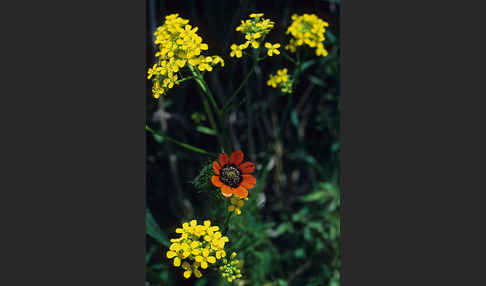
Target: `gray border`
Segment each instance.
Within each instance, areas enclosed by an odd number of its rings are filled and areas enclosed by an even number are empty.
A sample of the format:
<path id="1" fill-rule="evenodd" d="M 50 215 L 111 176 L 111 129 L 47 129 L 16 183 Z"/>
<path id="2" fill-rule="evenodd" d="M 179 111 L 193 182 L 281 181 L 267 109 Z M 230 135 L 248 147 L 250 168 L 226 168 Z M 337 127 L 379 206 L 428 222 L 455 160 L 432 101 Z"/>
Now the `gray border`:
<path id="1" fill-rule="evenodd" d="M 7 227 L 2 233 L 2 257 L 4 268 L 0 280 L 1 285 L 143 285 L 145 278 L 145 230 L 145 155 L 145 46 L 146 20 L 145 1 L 24 1 L 17 3 L 2 3 L 2 11 L 10 16 L 2 41 L 2 53 L 9 61 L 2 64 L 5 71 L 2 82 L 3 98 L 15 101 L 8 109 L 10 120 L 3 120 L 2 137 L 2 162 L 6 166 L 1 180 L 2 192 L 9 195 L 2 198 L 2 226 Z"/>

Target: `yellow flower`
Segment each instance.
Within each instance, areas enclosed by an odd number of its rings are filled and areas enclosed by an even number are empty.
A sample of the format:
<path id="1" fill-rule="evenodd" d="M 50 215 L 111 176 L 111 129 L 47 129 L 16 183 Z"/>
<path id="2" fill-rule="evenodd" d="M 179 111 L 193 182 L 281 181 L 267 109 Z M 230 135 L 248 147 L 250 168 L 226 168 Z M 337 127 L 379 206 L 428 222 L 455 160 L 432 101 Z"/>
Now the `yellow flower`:
<path id="1" fill-rule="evenodd" d="M 300 16 L 294 14 L 292 17 L 292 22 L 285 33 L 290 34 L 292 37 L 289 42 L 285 49 L 295 52 L 298 46 L 306 45 L 312 48 L 316 48 L 316 56 L 327 56 L 328 53 L 324 47 L 323 43 L 325 39 L 325 33 L 326 29 L 324 29 L 330 25 L 328 23 L 322 20 L 313 14 L 304 14 Z"/>
<path id="2" fill-rule="evenodd" d="M 224 61 L 221 57 L 217 56 L 213 56 L 213 60 L 212 61 L 214 65 L 215 63 L 215 65 L 219 63 L 220 63 L 221 67 L 224 67 Z"/>
<path id="3" fill-rule="evenodd" d="M 267 42 L 266 44 L 265 42 L 265 46 L 268 50 L 267 52 L 268 56 L 272 56 L 274 54 L 279 55 L 280 53 L 281 52 L 277 49 L 281 46 L 279 45 L 281 44 L 277 43 L 273 45 L 271 43 Z"/>
<path id="4" fill-rule="evenodd" d="M 262 18 L 264 14 L 262 13 L 250 13 L 250 19 L 246 19 L 245 21 L 241 21 L 241 24 L 235 29 L 245 35 L 246 42 L 240 45 L 234 44 L 231 47 L 231 51 L 230 56 L 232 57 L 236 56 L 238 58 L 242 56 L 242 50 L 246 49 L 250 44 L 253 49 L 258 49 L 266 36 L 274 26 L 274 22 L 267 19 Z"/>
<path id="5" fill-rule="evenodd" d="M 200 55 L 203 51 L 208 50 L 208 46 L 197 33 L 198 28 L 190 26 L 188 20 L 182 18 L 177 14 L 172 14 L 165 17 L 165 21 L 162 25 L 158 27 L 154 34 L 155 38 L 154 42 L 157 46 L 158 50 L 155 55 L 158 63 L 148 70 L 148 79 L 153 79 L 153 85 L 155 86 L 157 82 L 164 87 L 164 92 L 161 93 L 159 88 L 153 88 L 153 94 L 156 99 L 173 87 L 177 82 L 176 74 L 182 71 L 187 64 L 198 67 L 202 71 L 211 71 L 217 63 L 224 65 L 223 59 L 216 61 L 205 61 L 206 56 Z"/>
<path id="6" fill-rule="evenodd" d="M 193 272 L 196 278 L 200 278 L 202 275 L 202 273 L 198 270 L 199 264 L 197 263 L 195 263 L 191 266 L 189 263 L 185 262 L 182 264 L 182 268 L 185 270 L 183 274 L 184 278 L 189 279 L 191 276 Z"/>
<path id="7" fill-rule="evenodd" d="M 191 221 L 183 223 L 181 228 L 176 228 L 175 232 L 181 235 L 179 238 L 170 239 L 171 243 L 169 249 L 166 253 L 166 258 L 173 259 L 173 265 L 177 267 L 181 266 L 185 270 L 183 274 L 184 278 L 190 278 L 193 273 L 196 278 L 200 278 L 203 274 L 197 269 L 200 267 L 204 269 L 208 268 L 209 264 L 213 264 L 227 255 L 224 251 L 225 243 L 229 241 L 228 237 L 222 235 L 219 231 L 219 226 L 211 226 L 211 221 L 207 220 L 202 224 L 198 224 L 196 220 Z"/>
<path id="8" fill-rule="evenodd" d="M 242 57 L 242 49 L 240 48 L 241 47 L 235 44 L 232 44 L 231 46 L 231 50 L 232 50 L 230 54 L 231 58 L 232 57 L 236 56 L 238 58 Z"/>
<path id="9" fill-rule="evenodd" d="M 151 79 L 153 75 L 156 75 L 157 73 L 157 64 L 156 64 L 151 68 L 149 68 L 148 73 L 147 79 Z"/>
<path id="10" fill-rule="evenodd" d="M 204 71 L 205 70 L 210 71 L 212 70 L 212 66 L 210 65 L 213 61 L 214 60 L 210 57 L 205 57 L 198 66 L 198 68 L 200 71 Z"/>
<path id="11" fill-rule="evenodd" d="M 293 81 L 290 79 L 286 68 L 278 70 L 277 69 L 277 74 L 271 74 L 267 83 L 268 86 L 272 86 L 274 88 L 280 87 L 282 92 L 287 93 L 291 93 L 292 91 L 292 87 Z"/>
<path id="12" fill-rule="evenodd" d="M 160 96 L 160 95 L 164 94 L 165 90 L 161 87 L 159 81 L 155 81 L 153 87 L 152 86 L 152 91 L 154 98 L 159 98 Z"/>
<path id="13" fill-rule="evenodd" d="M 199 263 L 200 263 L 202 269 L 206 269 L 208 266 L 208 262 L 212 264 L 216 262 L 216 258 L 215 257 L 210 255 L 213 251 L 209 248 L 204 248 L 201 252 L 202 255 L 198 255 L 195 257 L 195 261 Z"/>

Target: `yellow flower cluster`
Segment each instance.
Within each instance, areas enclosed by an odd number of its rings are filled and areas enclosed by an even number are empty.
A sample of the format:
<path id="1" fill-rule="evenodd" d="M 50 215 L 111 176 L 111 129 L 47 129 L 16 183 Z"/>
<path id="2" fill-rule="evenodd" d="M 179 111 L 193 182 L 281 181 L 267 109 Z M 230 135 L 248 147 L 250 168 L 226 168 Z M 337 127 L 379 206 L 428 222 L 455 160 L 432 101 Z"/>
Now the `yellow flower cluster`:
<path id="1" fill-rule="evenodd" d="M 234 211 L 236 215 L 240 215 L 241 213 L 241 209 L 244 205 L 244 201 L 246 201 L 249 199 L 247 198 L 241 199 L 233 197 L 229 200 L 231 201 L 231 205 L 227 207 L 229 212 L 233 212 Z"/>
<path id="2" fill-rule="evenodd" d="M 242 44 L 232 44 L 230 56 L 240 58 L 243 54 L 242 52 L 251 45 L 252 48 L 257 49 L 259 48 L 265 37 L 271 30 L 274 26 L 274 22 L 263 18 L 263 13 L 254 13 L 249 15 L 250 19 L 241 22 L 241 24 L 235 29 L 245 35 L 246 42 Z M 267 53 L 270 57 L 274 54 L 278 55 L 280 52 L 277 50 L 280 46 L 280 44 L 272 44 L 267 42 L 264 46 L 268 49 Z"/>
<path id="3" fill-rule="evenodd" d="M 219 259 L 226 257 L 226 253 L 224 249 L 225 243 L 229 241 L 228 237 L 222 236 L 218 226 L 211 226 L 211 221 L 207 220 L 201 225 L 198 225 L 196 219 L 189 222 L 183 223 L 182 228 L 177 228 L 175 232 L 181 234 L 180 238 L 171 239 L 171 244 L 166 254 L 166 258 L 173 259 L 173 265 L 177 267 L 181 266 L 185 270 L 183 274 L 184 278 L 190 278 L 193 273 L 196 278 L 200 278 L 202 274 L 199 270 L 199 266 L 203 269 L 208 268 L 208 263 L 213 264 Z"/>
<path id="4" fill-rule="evenodd" d="M 297 46 L 307 45 L 312 48 L 316 48 L 316 56 L 327 56 L 328 53 L 323 44 L 325 38 L 324 34 L 326 30 L 324 29 L 330 25 L 313 14 L 304 14 L 300 16 L 294 14 L 291 18 L 292 18 L 292 23 L 287 30 L 287 34 L 291 33 L 292 37 L 285 49 L 295 52 Z"/>
<path id="5" fill-rule="evenodd" d="M 147 79 L 153 79 L 153 85 L 152 91 L 155 98 L 158 98 L 174 85 L 179 84 L 178 75 L 182 68 L 188 64 L 195 66 L 201 71 L 211 71 L 217 63 L 224 67 L 224 62 L 222 58 L 218 56 L 207 56 L 201 55 L 202 51 L 207 50 L 209 46 L 202 42 L 202 38 L 196 33 L 199 28 L 188 25 L 189 21 L 178 16 L 178 14 L 172 14 L 165 17 L 165 21 L 163 25 L 158 27 L 154 34 L 155 38 L 155 43 L 158 47 L 158 51 L 155 55 L 157 59 L 156 64 L 148 70 L 148 74 Z"/>
<path id="6" fill-rule="evenodd" d="M 239 260 L 232 260 L 238 255 L 234 252 L 230 255 L 231 261 L 227 261 L 226 259 L 223 259 L 223 265 L 219 268 L 222 274 L 222 277 L 227 278 L 228 282 L 232 282 L 234 280 L 242 277 L 241 271 L 238 266 L 239 264 Z"/>
<path id="7" fill-rule="evenodd" d="M 281 91 L 285 93 L 291 93 L 292 89 L 292 85 L 293 81 L 290 79 L 286 68 L 278 70 L 276 74 L 271 74 L 267 83 L 268 86 L 272 86 L 273 88 L 277 88 L 277 87 L 281 88 Z"/>

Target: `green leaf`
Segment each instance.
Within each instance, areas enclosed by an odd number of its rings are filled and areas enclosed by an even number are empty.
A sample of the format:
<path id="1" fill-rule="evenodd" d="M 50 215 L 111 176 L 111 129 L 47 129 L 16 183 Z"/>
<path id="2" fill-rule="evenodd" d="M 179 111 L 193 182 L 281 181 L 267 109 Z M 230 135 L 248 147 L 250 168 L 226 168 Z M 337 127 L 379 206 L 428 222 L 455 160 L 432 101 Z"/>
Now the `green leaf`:
<path id="1" fill-rule="evenodd" d="M 325 84 L 323 80 L 312 75 L 310 75 L 309 78 L 310 81 L 316 85 L 321 86 L 325 86 Z"/>
<path id="2" fill-rule="evenodd" d="M 155 141 L 159 143 L 162 143 L 164 141 L 163 137 L 157 134 L 152 134 Z"/>
<path id="3" fill-rule="evenodd" d="M 294 256 L 297 258 L 304 258 L 305 256 L 305 250 L 303 248 L 299 248 L 294 251 Z"/>
<path id="4" fill-rule="evenodd" d="M 301 197 L 301 201 L 306 202 L 310 202 L 319 201 L 326 198 L 326 192 L 324 191 L 316 191 Z"/>
<path id="5" fill-rule="evenodd" d="M 292 232 L 293 230 L 293 226 L 289 223 L 281 223 L 277 228 L 275 232 L 275 236 L 279 236 L 284 233 L 288 231 L 288 232 Z"/>
<path id="6" fill-rule="evenodd" d="M 294 109 L 291 113 L 291 121 L 295 127 L 298 127 L 299 122 L 298 118 L 297 113 Z"/>
<path id="7" fill-rule="evenodd" d="M 154 245 L 152 245 L 149 250 L 146 254 L 146 259 L 145 257 L 146 263 L 147 265 L 153 255 L 157 250 L 157 247 Z"/>
<path id="8" fill-rule="evenodd" d="M 197 279 L 194 285 L 197 286 L 203 286 L 207 284 L 207 280 L 203 278 L 201 279 Z"/>
<path id="9" fill-rule="evenodd" d="M 337 141 L 333 143 L 331 147 L 331 151 L 334 152 L 338 151 L 340 148 L 340 143 L 341 142 Z"/>
<path id="10" fill-rule="evenodd" d="M 337 38 L 330 30 L 326 30 L 326 33 L 325 33 L 327 37 L 328 38 L 330 43 L 332 44 L 336 43 L 337 39 Z"/>
<path id="11" fill-rule="evenodd" d="M 216 135 L 216 131 L 213 129 L 203 126 L 197 126 L 196 129 L 196 131 L 209 135 Z"/>
<path id="12" fill-rule="evenodd" d="M 313 59 L 311 60 L 309 60 L 303 63 L 302 62 L 301 68 L 301 72 L 302 72 L 317 62 L 317 60 Z"/>
<path id="13" fill-rule="evenodd" d="M 166 234 L 165 233 L 159 226 L 154 219 L 149 209 L 147 207 L 146 212 L 146 233 L 160 243 L 168 247 L 170 246 L 170 242 Z"/>

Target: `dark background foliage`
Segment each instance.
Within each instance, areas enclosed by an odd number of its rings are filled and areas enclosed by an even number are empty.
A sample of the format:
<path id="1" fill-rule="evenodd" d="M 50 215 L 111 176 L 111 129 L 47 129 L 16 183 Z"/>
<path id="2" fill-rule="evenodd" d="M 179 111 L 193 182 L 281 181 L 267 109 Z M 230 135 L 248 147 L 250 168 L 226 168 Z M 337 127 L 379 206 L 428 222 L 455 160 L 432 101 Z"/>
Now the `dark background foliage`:
<path id="1" fill-rule="evenodd" d="M 234 30 L 250 13 L 260 12 L 276 23 L 268 38 L 269 42 L 279 42 L 283 46 L 289 41 L 285 33 L 292 14 L 312 13 L 329 23 L 325 44 L 330 56 L 318 59 L 309 48 L 302 56 L 305 69 L 292 96 L 280 94 L 277 89 L 266 86 L 268 75 L 283 67 L 293 70 L 294 66 L 282 56 L 268 58 L 261 63 L 238 99 L 241 104 L 229 117 L 230 133 L 234 149 L 243 149 L 246 159 L 256 163 L 257 188 L 250 191 L 249 200 L 241 216 L 233 217 L 229 232 L 231 246 L 242 259 L 245 285 L 339 285 L 340 254 L 339 123 L 339 0 L 329 1 L 194 1 L 187 0 L 171 1 L 149 0 L 147 4 L 147 68 L 153 64 L 155 51 L 152 35 L 157 26 L 162 25 L 165 15 L 176 13 L 189 20 L 191 25 L 199 27 L 198 33 L 209 46 L 208 54 L 221 56 L 225 61 L 225 68 L 217 68 L 204 76 L 215 95 L 219 105 L 223 104 L 249 71 L 251 62 L 245 57 L 238 59 L 229 57 L 230 44 L 243 42 L 243 37 Z M 219 279 L 218 272 L 206 270 L 202 279 L 183 279 L 181 270 L 174 267 L 165 256 L 167 236 L 173 237 L 175 228 L 188 219 L 208 219 L 221 224 L 227 203 L 220 200 L 212 193 L 197 190 L 191 182 L 212 158 L 183 149 L 147 132 L 146 166 L 147 182 L 147 284 L 152 285 L 221 285 L 229 283 Z M 217 140 L 208 130 L 208 122 L 201 118 L 203 109 L 198 87 L 194 82 L 188 81 L 170 90 L 168 94 L 158 100 L 152 99 L 151 84 L 147 79 L 147 124 L 155 130 L 159 130 L 176 139 L 218 153 Z"/>

